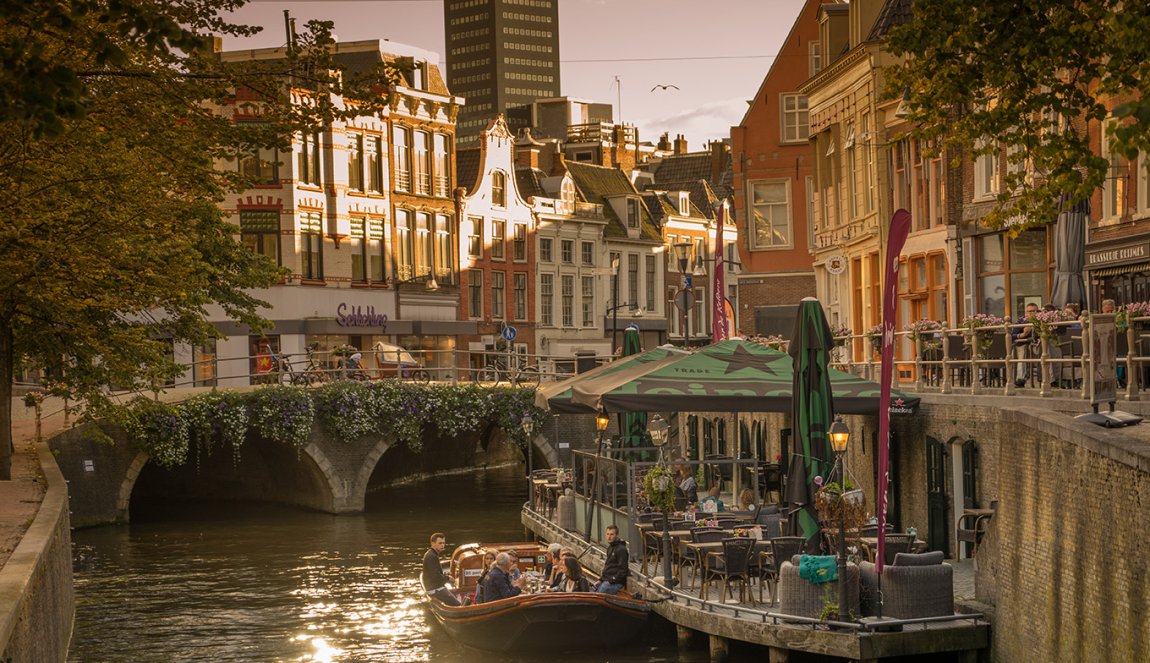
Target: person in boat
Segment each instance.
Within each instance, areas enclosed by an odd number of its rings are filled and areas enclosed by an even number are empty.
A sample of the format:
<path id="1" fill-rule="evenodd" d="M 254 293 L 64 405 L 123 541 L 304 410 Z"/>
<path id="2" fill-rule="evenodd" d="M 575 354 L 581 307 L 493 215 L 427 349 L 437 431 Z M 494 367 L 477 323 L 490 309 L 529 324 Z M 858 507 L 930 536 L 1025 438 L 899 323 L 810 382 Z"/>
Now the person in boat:
<path id="1" fill-rule="evenodd" d="M 422 584 L 428 596 L 435 598 L 450 606 L 457 606 L 461 605 L 459 601 L 454 594 L 448 587 L 449 579 L 443 572 L 439 556 L 445 547 L 445 534 L 441 532 L 435 532 L 430 537 L 430 546 L 424 556 L 421 577 Z"/>
<path id="2" fill-rule="evenodd" d="M 560 575 L 557 591 L 564 592 L 591 592 L 590 581 L 583 575 L 581 566 L 574 556 L 569 556 L 563 560 L 562 565 L 564 568 Z"/>
<path id="3" fill-rule="evenodd" d="M 511 566 L 508 573 L 513 584 L 519 581 L 522 576 L 522 572 L 518 565 L 519 563 L 519 556 L 517 552 L 511 549 L 508 553 L 511 560 Z"/>
<path id="4" fill-rule="evenodd" d="M 521 593 L 526 582 L 526 576 L 521 576 L 518 582 L 513 584 L 509 575 L 512 564 L 510 554 L 501 551 L 496 557 L 495 564 L 485 580 L 482 592 L 485 603 L 513 597 Z"/>
<path id="5" fill-rule="evenodd" d="M 725 510 L 725 504 L 720 498 L 720 487 L 717 483 L 709 489 L 706 497 L 701 500 L 700 505 L 703 512 L 710 513 L 717 513 Z"/>
<path id="6" fill-rule="evenodd" d="M 558 543 L 551 543 L 548 547 L 545 553 L 545 562 L 542 571 L 542 576 L 545 580 L 548 586 L 554 586 L 556 577 L 561 570 L 562 565 L 559 559 L 561 547 Z"/>
<path id="7" fill-rule="evenodd" d="M 484 602 L 483 595 L 483 585 L 490 571 L 494 566 L 496 557 L 494 552 L 485 552 L 484 557 L 483 566 L 484 568 L 477 580 L 474 599 L 474 603 L 477 604 Z"/>
<path id="8" fill-rule="evenodd" d="M 607 546 L 606 559 L 600 581 L 595 585 L 594 592 L 613 595 L 625 588 L 627 578 L 629 574 L 629 557 L 626 542 L 619 537 L 617 525 L 609 525 L 606 529 Z"/>
<path id="9" fill-rule="evenodd" d="M 555 564 L 554 571 L 549 584 L 549 591 L 558 591 L 560 583 L 563 578 L 565 566 L 565 560 L 570 557 L 575 557 L 570 549 L 562 547 L 557 556 L 557 563 Z"/>

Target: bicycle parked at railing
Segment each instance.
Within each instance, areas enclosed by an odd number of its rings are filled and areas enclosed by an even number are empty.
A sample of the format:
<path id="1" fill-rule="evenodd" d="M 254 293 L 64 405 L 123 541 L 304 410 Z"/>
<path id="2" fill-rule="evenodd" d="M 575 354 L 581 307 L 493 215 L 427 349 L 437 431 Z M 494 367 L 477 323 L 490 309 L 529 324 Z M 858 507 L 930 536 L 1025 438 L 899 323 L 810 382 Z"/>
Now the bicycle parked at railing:
<path id="1" fill-rule="evenodd" d="M 497 385 L 501 382 L 505 381 L 515 387 L 537 387 L 540 382 L 540 372 L 538 366 L 521 366 L 518 358 L 510 361 L 508 357 L 498 355 L 488 359 L 488 364 L 476 372 L 477 382 L 488 384 Z"/>
<path id="2" fill-rule="evenodd" d="M 277 382 L 287 385 L 306 386 L 312 384 L 311 377 L 307 373 L 295 371 L 290 360 L 293 355 L 285 354 L 273 354 L 270 355 L 272 362 L 272 373 L 278 375 Z"/>

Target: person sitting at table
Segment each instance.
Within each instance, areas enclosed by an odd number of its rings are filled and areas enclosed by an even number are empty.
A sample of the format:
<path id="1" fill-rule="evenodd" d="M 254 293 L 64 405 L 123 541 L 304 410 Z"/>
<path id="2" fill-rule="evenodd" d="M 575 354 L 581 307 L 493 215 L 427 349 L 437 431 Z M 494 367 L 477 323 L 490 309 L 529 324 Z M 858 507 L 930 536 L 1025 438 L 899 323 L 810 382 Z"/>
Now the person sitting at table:
<path id="1" fill-rule="evenodd" d="M 483 603 L 483 585 L 491 570 L 494 566 L 496 555 L 492 552 L 485 552 L 483 560 L 483 570 L 477 581 L 475 594 L 473 603 L 478 604 Z"/>
<path id="2" fill-rule="evenodd" d="M 517 552 L 513 550 L 507 551 L 511 559 L 511 567 L 508 572 L 511 580 L 513 583 L 518 581 L 522 575 L 522 572 L 518 565 L 519 563 L 519 556 Z"/>
<path id="3" fill-rule="evenodd" d="M 679 464 L 678 466 L 679 480 L 678 488 L 682 493 L 689 504 L 698 501 L 697 486 L 691 466 L 686 462 L 685 458 L 680 457 L 678 460 Z"/>
<path id="4" fill-rule="evenodd" d="M 707 496 L 700 501 L 701 510 L 708 513 L 717 513 L 725 510 L 725 506 L 723 502 L 719 497 L 720 493 L 720 486 L 717 484 L 709 488 Z"/>
<path id="5" fill-rule="evenodd" d="M 556 590 L 562 592 L 590 592 L 591 588 L 589 580 L 583 575 L 581 566 L 574 556 L 569 556 L 563 560 L 563 570 L 560 574 L 560 578 Z"/>
<path id="6" fill-rule="evenodd" d="M 542 577 L 548 586 L 553 585 L 555 576 L 560 572 L 562 564 L 559 558 L 561 547 L 558 543 L 550 543 L 545 553 L 545 563 L 542 569 Z"/>
<path id="7" fill-rule="evenodd" d="M 485 603 L 513 597 L 519 595 L 523 590 L 526 584 L 526 577 L 522 575 L 517 582 L 513 583 L 510 577 L 510 570 L 512 566 L 511 556 L 506 552 L 500 552 L 496 557 L 495 564 L 485 580 L 482 593 Z"/>
<path id="8" fill-rule="evenodd" d="M 754 490 L 750 488 L 744 488 L 738 496 L 737 502 L 739 511 L 746 511 L 754 509 L 757 501 Z"/>
<path id="9" fill-rule="evenodd" d="M 1033 324 L 1029 324 L 1039 311 L 1037 303 L 1031 302 L 1026 305 L 1024 314 L 1018 317 L 1016 324 L 1027 326 L 1011 327 L 1011 333 L 1015 354 L 1019 361 L 1016 371 L 1015 386 L 1020 388 L 1025 386 L 1031 375 L 1031 363 L 1027 359 L 1032 356 L 1032 347 L 1038 340 Z"/>

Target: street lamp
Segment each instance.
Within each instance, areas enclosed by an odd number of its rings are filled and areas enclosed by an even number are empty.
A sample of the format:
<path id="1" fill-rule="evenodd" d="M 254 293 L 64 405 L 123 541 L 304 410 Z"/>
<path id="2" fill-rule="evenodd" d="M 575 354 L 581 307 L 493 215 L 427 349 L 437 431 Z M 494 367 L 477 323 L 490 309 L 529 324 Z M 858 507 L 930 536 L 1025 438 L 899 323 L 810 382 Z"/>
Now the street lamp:
<path id="1" fill-rule="evenodd" d="M 845 537 L 845 510 L 843 502 L 845 491 L 845 468 L 844 459 L 848 445 L 850 433 L 849 429 L 839 415 L 828 429 L 832 449 L 836 457 L 836 465 L 838 469 L 839 495 L 839 551 L 837 563 L 839 587 L 839 619 L 844 620 L 848 614 L 847 581 L 846 573 L 847 567 L 847 553 Z"/>
<path id="2" fill-rule="evenodd" d="M 603 445 L 603 435 L 610 422 L 610 417 L 605 411 L 601 410 L 596 413 L 595 423 L 597 434 L 597 450 L 595 461 L 593 482 L 590 488 L 590 497 L 586 514 L 587 527 L 586 534 L 587 541 L 591 543 L 591 535 L 596 507 L 599 477 L 599 461 Z M 583 482 L 586 486 L 586 478 Z"/>
<path id="3" fill-rule="evenodd" d="M 529 500 L 532 509 L 534 509 L 536 504 L 535 500 L 533 476 L 533 464 L 531 443 L 534 426 L 534 420 L 530 415 L 526 415 L 521 422 L 521 428 L 525 436 L 528 474 Z"/>
<path id="4" fill-rule="evenodd" d="M 673 588 L 675 583 L 672 573 L 671 554 L 671 544 L 669 532 L 669 512 L 664 508 L 662 512 L 662 548 L 664 584 L 668 589 Z M 653 445 L 659 449 L 659 464 L 664 465 L 664 452 L 669 433 L 669 424 L 659 414 L 655 414 L 651 419 L 648 425 L 648 432 L 652 440 Z"/>
<path id="5" fill-rule="evenodd" d="M 677 302 L 680 306 L 684 347 L 689 346 L 689 323 L 688 310 L 691 298 L 688 290 L 689 279 L 688 270 L 693 245 L 689 242 L 679 242 L 672 245 L 681 278 L 680 294 L 677 298 Z"/>
<path id="6" fill-rule="evenodd" d="M 615 255 L 611 260 L 612 280 L 612 319 L 611 342 L 611 351 L 612 359 L 615 355 L 617 346 L 617 311 L 619 307 L 618 302 L 618 275 L 621 259 L 619 255 Z"/>

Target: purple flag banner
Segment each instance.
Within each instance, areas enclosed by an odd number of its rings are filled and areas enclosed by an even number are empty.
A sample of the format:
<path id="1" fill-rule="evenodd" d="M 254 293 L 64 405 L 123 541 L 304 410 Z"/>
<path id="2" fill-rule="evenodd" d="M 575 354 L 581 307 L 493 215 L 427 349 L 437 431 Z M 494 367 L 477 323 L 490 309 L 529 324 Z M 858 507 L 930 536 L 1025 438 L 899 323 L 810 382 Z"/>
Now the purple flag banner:
<path id="1" fill-rule="evenodd" d="M 712 344 L 725 340 L 729 337 L 728 320 L 726 312 L 724 243 L 723 239 L 725 219 L 724 206 L 718 205 L 716 217 L 718 226 L 716 231 L 715 260 L 712 300 L 713 304 L 712 317 Z"/>
<path id="2" fill-rule="evenodd" d="M 887 497 L 889 480 L 890 397 L 892 386 L 893 360 L 895 336 L 895 326 L 900 255 L 910 230 L 911 216 L 906 209 L 898 209 L 893 215 L 888 234 L 884 262 L 882 310 L 882 337 L 878 439 L 878 484 L 876 506 L 878 524 L 875 569 L 877 574 L 882 575 L 885 555 Z"/>

